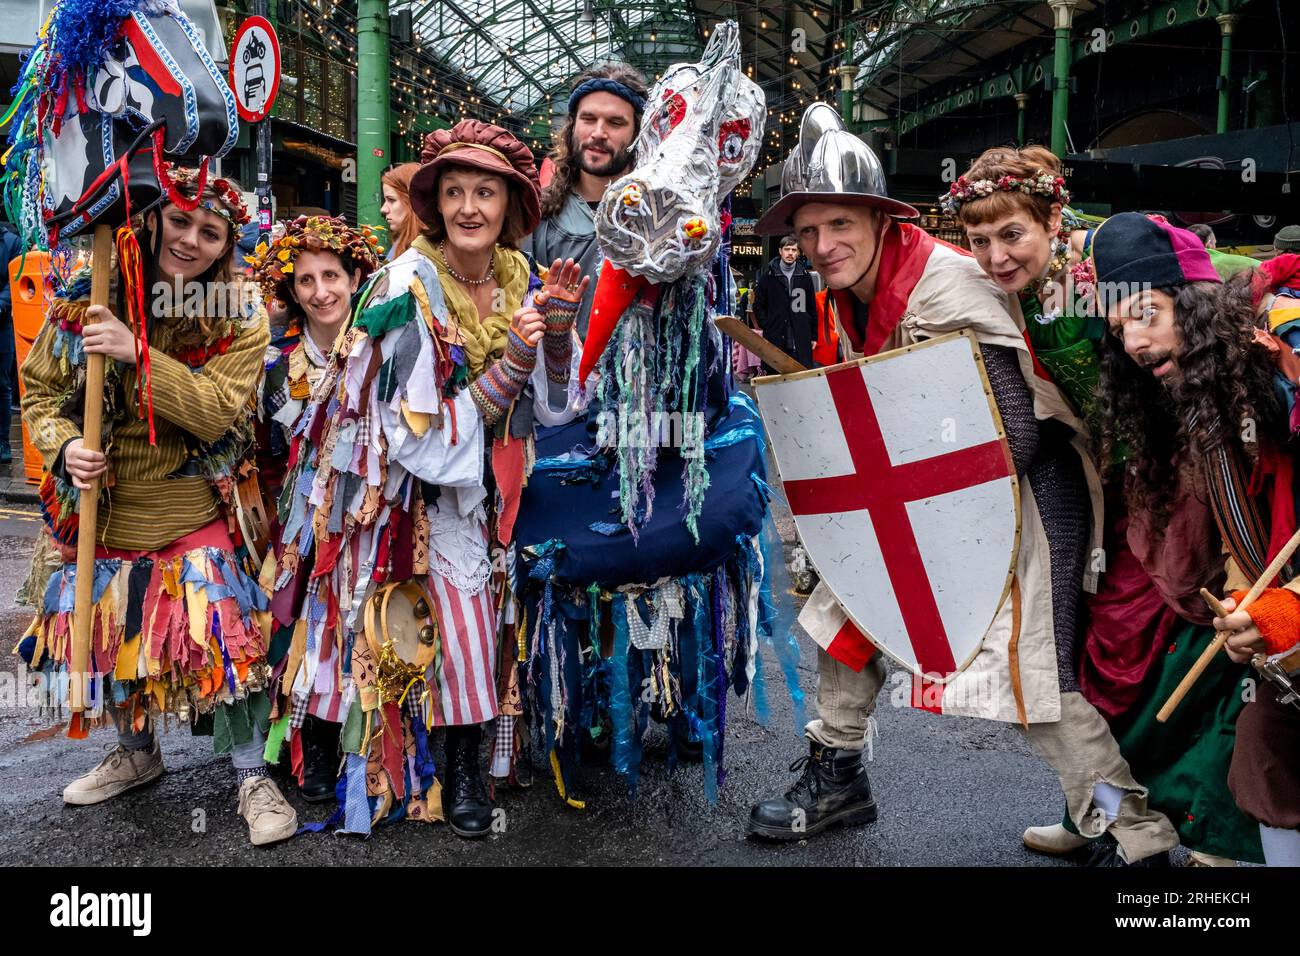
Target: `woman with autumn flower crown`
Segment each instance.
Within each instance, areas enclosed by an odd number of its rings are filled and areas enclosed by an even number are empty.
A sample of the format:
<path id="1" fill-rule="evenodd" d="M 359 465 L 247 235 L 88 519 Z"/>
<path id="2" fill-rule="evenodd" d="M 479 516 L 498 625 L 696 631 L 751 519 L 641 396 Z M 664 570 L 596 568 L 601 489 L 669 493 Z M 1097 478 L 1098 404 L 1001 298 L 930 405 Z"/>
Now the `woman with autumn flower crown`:
<path id="1" fill-rule="evenodd" d="M 272 329 L 272 341 L 267 350 L 257 426 L 257 468 L 260 487 L 269 504 L 271 542 L 278 543 L 277 514 L 293 432 L 314 388 L 324 375 L 328 357 L 351 312 L 353 295 L 378 267 L 382 250 L 368 227 L 353 230 L 342 217 L 302 216 L 284 224 L 284 229 L 273 241 L 261 245 L 249 260 L 266 302 L 280 304 L 288 326 Z M 315 695 L 309 700 L 300 731 L 288 734 L 292 768 L 305 801 L 321 802 L 333 799 L 337 773 L 339 725 L 338 695 Z M 275 679 L 282 673 L 295 620 L 274 623 L 269 662 Z M 288 707 L 278 680 L 274 680 L 273 720 Z"/>
<path id="2" fill-rule="evenodd" d="M 158 716 L 172 714 L 214 736 L 218 753 L 230 753 L 239 779 L 239 809 L 255 845 L 286 839 L 297 830 L 296 815 L 266 773 L 263 751 L 270 709 L 263 614 L 268 599 L 253 577 L 232 516 L 236 467 L 252 445 L 250 409 L 270 333 L 256 288 L 231 274 L 231 252 L 238 228 L 250 220 L 235 184 L 191 169 L 167 169 L 168 200 L 119 233 L 119 257 L 139 249 L 140 280 L 110 296 L 111 306 L 88 306 L 90 270 L 75 275 L 50 307 L 48 319 L 21 370 L 25 385 L 23 419 L 46 465 L 41 501 L 50 536 L 64 559 L 36 596 L 40 609 L 18 650 L 59 707 L 70 667 L 77 497 L 96 478 L 105 477 L 99 509 L 91 648 L 90 708 L 72 719 L 71 735 L 84 737 L 88 726 L 110 717 L 117 727 L 118 742 L 99 765 L 64 788 L 63 800 L 74 807 L 98 803 L 160 778 L 164 767 L 154 731 Z M 87 353 L 105 355 L 104 454 L 83 448 L 81 422 Z M 133 227 L 139 245 L 124 233 Z"/>

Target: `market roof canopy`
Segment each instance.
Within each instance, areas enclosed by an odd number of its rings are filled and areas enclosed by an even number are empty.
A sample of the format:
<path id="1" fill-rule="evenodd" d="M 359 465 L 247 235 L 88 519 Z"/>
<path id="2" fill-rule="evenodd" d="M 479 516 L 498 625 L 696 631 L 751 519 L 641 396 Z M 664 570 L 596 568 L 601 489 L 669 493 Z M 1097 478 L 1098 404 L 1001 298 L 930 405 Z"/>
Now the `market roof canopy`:
<path id="1" fill-rule="evenodd" d="M 1053 13 L 1047 3 L 1036 0 L 1004 0 L 995 4 L 984 0 L 882 0 L 866 3 L 859 13 L 865 28 L 855 41 L 852 60 L 861 67 L 854 86 L 867 101 L 880 109 L 889 109 L 945 80 L 965 74 L 978 75 L 988 61 L 1029 40 L 1053 36 Z M 1091 12 L 1099 3 L 1080 0 L 1075 10 L 1075 18 Z"/>
<path id="2" fill-rule="evenodd" d="M 517 114 L 526 113 L 554 94 L 562 94 L 570 78 L 593 63 L 608 59 L 630 59 L 642 68 L 651 57 L 668 62 L 695 57 L 703 46 L 694 36 L 695 11 L 689 0 L 620 1 L 615 11 L 585 0 L 416 0 L 406 4 L 394 4 L 393 9 L 410 9 L 417 38 L 437 52 L 442 60 L 472 80 L 489 97 Z"/>
<path id="3" fill-rule="evenodd" d="M 570 79 L 592 64 L 611 59 L 629 62 L 652 79 L 671 64 L 699 59 L 712 26 L 727 18 L 740 22 L 746 72 L 764 87 L 770 106 L 797 108 L 801 97 L 809 102 L 817 92 L 831 93 L 827 70 L 839 61 L 838 31 L 832 31 L 834 0 L 790 0 L 784 3 L 765 0 L 514 0 L 395 0 L 390 10 L 411 12 L 416 44 L 427 49 L 452 70 L 474 83 L 475 91 L 511 113 L 525 117 L 553 98 L 553 109 L 561 112 Z M 795 30 L 802 30 L 804 43 L 792 43 Z"/>

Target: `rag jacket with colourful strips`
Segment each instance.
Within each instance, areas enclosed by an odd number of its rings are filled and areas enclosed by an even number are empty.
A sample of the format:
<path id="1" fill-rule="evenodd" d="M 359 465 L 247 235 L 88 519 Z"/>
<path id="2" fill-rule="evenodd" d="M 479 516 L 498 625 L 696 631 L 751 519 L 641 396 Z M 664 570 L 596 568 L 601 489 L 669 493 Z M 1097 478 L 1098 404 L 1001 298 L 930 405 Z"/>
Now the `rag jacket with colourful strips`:
<path id="1" fill-rule="evenodd" d="M 150 338 L 149 357 L 156 444 L 149 443 L 149 424 L 138 403 L 136 365 L 106 361 L 103 447 L 107 449 L 112 480 L 100 499 L 97 543 L 126 550 L 155 551 L 219 517 L 222 487 L 228 487 L 236 465 L 249 451 L 252 440 L 252 403 L 269 337 L 266 313 L 254 287 L 244 286 L 237 298 L 240 314 L 211 320 L 212 335 L 204 335 L 196 317 L 159 318 Z M 72 279 L 66 295 L 53 301 L 48 316 L 21 371 L 25 389 L 22 418 L 46 468 L 59 481 L 59 518 L 76 512 L 76 493 L 62 473 L 62 452 L 67 443 L 82 436 L 86 361 L 81 341 L 81 323 L 88 305 L 89 273 L 89 269 Z"/>

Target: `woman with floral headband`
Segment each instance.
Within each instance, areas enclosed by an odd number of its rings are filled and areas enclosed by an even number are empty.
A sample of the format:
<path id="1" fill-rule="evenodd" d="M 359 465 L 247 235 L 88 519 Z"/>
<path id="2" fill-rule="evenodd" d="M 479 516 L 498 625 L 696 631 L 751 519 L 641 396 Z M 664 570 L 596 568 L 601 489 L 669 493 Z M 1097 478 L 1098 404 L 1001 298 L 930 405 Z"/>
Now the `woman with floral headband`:
<path id="1" fill-rule="evenodd" d="M 352 229 L 342 217 L 301 217 L 284 224 L 283 230 L 250 259 L 265 302 L 282 306 L 287 325 L 272 329 L 273 340 L 267 351 L 257 430 L 257 463 L 259 483 L 273 517 L 277 513 L 293 432 L 315 386 L 322 380 L 330 353 L 351 312 L 353 296 L 380 264 L 381 247 L 369 228 Z M 339 695 L 327 692 L 311 695 L 301 731 L 290 736 L 291 761 L 304 799 L 315 803 L 333 798 L 338 766 Z M 276 621 L 269 662 L 274 672 L 282 668 L 295 620 Z M 271 538 L 275 542 L 279 523 L 273 520 Z"/>
<path id="2" fill-rule="evenodd" d="M 96 550 L 89 722 L 111 716 L 119 742 L 97 767 L 65 787 L 63 801 L 74 806 L 98 803 L 159 778 L 164 769 L 155 731 L 158 715 L 171 714 L 214 736 L 217 753 L 230 753 L 237 773 L 239 806 L 254 845 L 286 839 L 296 831 L 296 815 L 267 775 L 262 755 L 269 713 L 263 620 L 268 599 L 245 570 L 242 550 L 231 533 L 235 469 L 251 445 L 250 408 L 269 336 L 257 289 L 231 275 L 231 252 L 237 228 L 249 219 L 235 184 L 191 170 L 166 170 L 168 200 L 134 227 L 141 261 L 135 282 L 121 282 L 109 306 L 88 306 L 89 270 L 74 276 L 52 309 L 24 367 L 23 418 L 48 470 L 42 492 L 46 520 L 67 562 L 50 577 L 37 615 L 19 651 L 46 688 L 60 687 L 70 665 L 77 497 L 95 479 L 104 478 Z M 105 355 L 104 454 L 82 447 L 81 425 L 87 353 Z M 130 260 L 136 247 L 125 226 L 118 234 L 119 257 Z M 86 724 L 77 714 L 70 732 L 84 737 Z"/>
<path id="3" fill-rule="evenodd" d="M 1122 497 L 1112 493 L 1106 498 L 1106 528 L 1097 593 L 1070 596 L 1081 617 L 1077 643 L 1057 654 L 1063 690 L 1078 692 L 1106 719 L 1119 749 L 1153 809 L 1169 819 L 1198 864 L 1258 859 L 1258 839 L 1227 791 L 1226 777 L 1232 750 L 1233 724 L 1242 704 L 1206 714 L 1187 706 L 1168 724 L 1155 731 L 1155 710 L 1207 640 L 1211 617 L 1197 590 L 1213 578 L 1214 557 L 1201 546 L 1213 521 L 1207 507 L 1194 496 L 1184 495 L 1161 536 L 1125 515 Z M 974 257 L 1019 310 L 1036 358 L 1085 417 L 1096 418 L 1100 341 L 1105 325 L 1092 307 L 1091 236 L 1067 208 L 1069 197 L 1057 157 L 1042 146 L 987 149 L 941 201 L 963 223 Z M 1090 847 L 1067 815 L 1061 824 L 1028 828 L 1023 842 L 1035 851 L 1059 855 L 1090 848 L 1094 862 L 1110 858 L 1108 840 Z M 1221 659 L 1200 690 L 1227 698 L 1243 670 Z M 1095 797 L 1098 807 L 1116 796 L 1105 785 Z"/>
<path id="4" fill-rule="evenodd" d="M 531 457 L 533 398 L 525 389 L 537 369 L 565 381 L 570 364 L 574 313 L 586 285 L 573 262 L 553 264 L 546 287 L 533 277 L 516 245 L 539 221 L 538 177 L 530 150 L 506 130 L 473 119 L 425 137 L 423 166 L 410 182 L 413 213 L 430 226 L 406 251 L 376 273 L 359 294 L 358 305 L 295 432 L 282 517 L 284 524 L 273 609 L 278 619 L 298 618 L 284 681 L 297 715 L 312 689 L 330 688 L 339 697 L 344 774 L 343 830 L 364 833 L 386 818 L 443 819 L 462 837 L 486 836 L 494 820 L 478 762 L 482 725 L 498 717 L 496 761 L 510 762 L 518 704 L 513 640 L 498 641 L 498 610 L 505 598 L 503 574 L 494 576 L 490 550 L 508 547 L 519 495 Z M 446 727 L 447 766 L 436 777 L 429 732 Z M 419 633 L 403 651 L 403 633 Z"/>

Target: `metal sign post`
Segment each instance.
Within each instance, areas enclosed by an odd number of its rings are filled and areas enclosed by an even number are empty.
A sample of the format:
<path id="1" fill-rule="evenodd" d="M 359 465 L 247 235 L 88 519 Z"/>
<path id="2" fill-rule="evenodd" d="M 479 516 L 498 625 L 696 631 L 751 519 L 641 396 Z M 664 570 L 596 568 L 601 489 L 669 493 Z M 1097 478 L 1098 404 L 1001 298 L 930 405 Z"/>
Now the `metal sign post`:
<path id="1" fill-rule="evenodd" d="M 269 235 L 272 225 L 271 169 L 272 143 L 269 113 L 279 89 L 281 74 L 281 59 L 279 43 L 272 24 L 266 19 L 268 0 L 257 0 L 254 6 L 257 14 L 245 20 L 236 31 L 230 57 L 230 81 L 240 115 L 248 122 L 255 124 L 255 151 L 257 171 L 255 190 L 257 198 L 259 242 Z"/>

